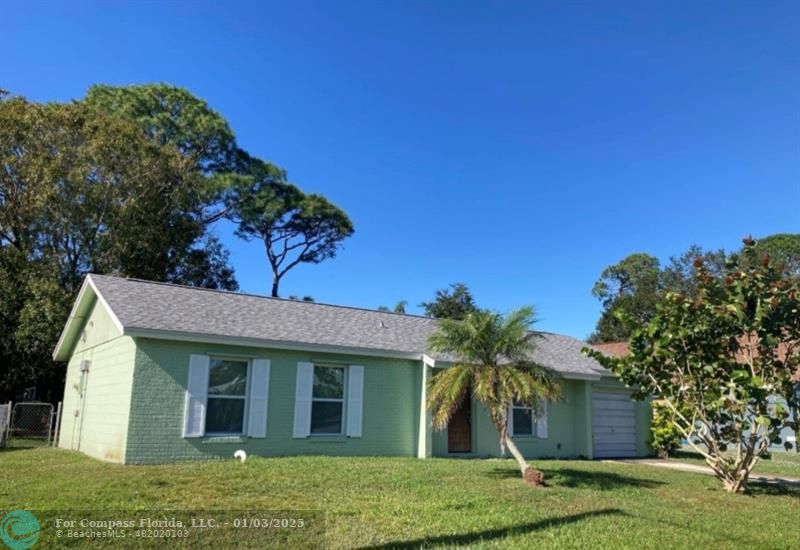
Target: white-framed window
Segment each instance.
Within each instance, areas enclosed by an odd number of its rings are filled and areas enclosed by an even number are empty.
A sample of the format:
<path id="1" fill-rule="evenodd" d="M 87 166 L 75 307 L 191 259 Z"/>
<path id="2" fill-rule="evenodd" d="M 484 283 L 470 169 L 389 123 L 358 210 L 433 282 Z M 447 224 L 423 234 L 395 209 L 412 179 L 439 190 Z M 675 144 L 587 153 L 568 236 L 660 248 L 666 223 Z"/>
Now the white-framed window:
<path id="1" fill-rule="evenodd" d="M 245 420 L 247 412 L 248 378 L 250 368 L 249 361 L 240 359 L 211 358 L 209 364 L 207 399 L 207 408 L 205 420 L 205 435 L 243 435 L 245 431 Z"/>
<path id="2" fill-rule="evenodd" d="M 512 432 L 514 436 L 534 436 L 535 424 L 533 409 L 529 406 L 515 402 L 511 408 L 511 412 L 512 416 L 511 420 L 512 426 Z"/>
<path id="3" fill-rule="evenodd" d="M 344 411 L 346 379 L 347 369 L 343 366 L 313 365 L 313 384 L 311 406 L 310 435 L 342 435 L 344 431 Z"/>

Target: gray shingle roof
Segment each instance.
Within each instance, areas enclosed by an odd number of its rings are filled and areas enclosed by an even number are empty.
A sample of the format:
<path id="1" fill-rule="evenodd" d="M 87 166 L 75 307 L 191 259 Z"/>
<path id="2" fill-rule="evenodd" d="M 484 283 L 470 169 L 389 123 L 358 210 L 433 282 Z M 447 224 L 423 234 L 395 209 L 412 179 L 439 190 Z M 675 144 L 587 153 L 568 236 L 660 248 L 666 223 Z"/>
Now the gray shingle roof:
<path id="1" fill-rule="evenodd" d="M 131 279 L 90 275 L 97 289 L 127 332 L 135 334 L 137 330 L 182 333 L 188 335 L 298 344 L 408 354 L 423 354 L 427 349 L 427 338 L 435 329 L 436 321 L 430 318 L 371 310 L 218 291 Z M 571 337 L 539 332 L 534 360 L 563 374 L 596 376 L 608 374 L 596 361 L 580 354 L 584 343 Z"/>

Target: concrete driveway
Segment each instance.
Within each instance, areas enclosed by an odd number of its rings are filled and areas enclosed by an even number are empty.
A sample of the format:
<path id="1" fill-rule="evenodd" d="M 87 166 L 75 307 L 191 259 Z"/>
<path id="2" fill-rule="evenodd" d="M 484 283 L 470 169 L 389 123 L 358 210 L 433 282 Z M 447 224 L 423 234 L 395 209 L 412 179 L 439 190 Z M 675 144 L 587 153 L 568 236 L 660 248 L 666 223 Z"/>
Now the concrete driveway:
<path id="1" fill-rule="evenodd" d="M 607 460 L 607 462 L 621 464 L 643 465 L 708 475 L 714 475 L 713 471 L 707 466 L 686 463 L 674 460 L 666 459 L 618 459 L 614 460 Z M 751 474 L 749 481 L 772 484 L 780 484 L 796 486 L 800 486 L 800 478 L 785 476 L 777 476 L 757 474 Z"/>

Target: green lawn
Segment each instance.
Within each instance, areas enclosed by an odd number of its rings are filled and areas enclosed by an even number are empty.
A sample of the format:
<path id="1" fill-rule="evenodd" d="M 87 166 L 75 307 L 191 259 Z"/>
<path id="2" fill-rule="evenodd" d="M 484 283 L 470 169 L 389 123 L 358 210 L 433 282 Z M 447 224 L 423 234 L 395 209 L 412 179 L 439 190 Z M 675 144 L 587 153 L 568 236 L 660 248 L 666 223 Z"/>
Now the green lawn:
<path id="1" fill-rule="evenodd" d="M 771 454 L 770 458 L 760 460 L 756 465 L 753 473 L 767 475 L 788 476 L 800 479 L 800 454 L 792 451 L 790 452 L 775 452 Z M 700 454 L 689 450 L 682 450 L 669 457 L 676 460 L 693 464 L 705 465 L 705 461 Z"/>
<path id="2" fill-rule="evenodd" d="M 307 457 L 252 459 L 243 464 L 231 460 L 161 466 L 125 466 L 102 463 L 73 452 L 49 449 L 0 451 L 0 509 L 28 509 L 42 516 L 63 514 L 67 510 L 90 510 L 89 518 L 114 516 L 113 510 L 152 512 L 172 510 L 308 511 L 323 515 L 327 547 L 403 547 L 472 545 L 476 547 L 617 548 L 786 548 L 797 544 L 797 535 L 789 528 L 800 509 L 800 488 L 755 487 L 750 495 L 731 495 L 724 492 L 713 477 L 648 467 L 583 461 L 540 461 L 535 464 L 546 472 L 550 486 L 533 490 L 522 482 L 512 461 L 390 458 L 341 458 Z M 289 536 L 283 542 L 296 546 L 310 540 Z M 41 532 L 45 546 L 55 545 L 49 530 Z M 134 545 L 134 540 L 122 539 L 121 544 Z M 260 546 L 258 539 L 249 539 L 254 546 Z M 793 540 L 781 538 L 792 533 Z"/>

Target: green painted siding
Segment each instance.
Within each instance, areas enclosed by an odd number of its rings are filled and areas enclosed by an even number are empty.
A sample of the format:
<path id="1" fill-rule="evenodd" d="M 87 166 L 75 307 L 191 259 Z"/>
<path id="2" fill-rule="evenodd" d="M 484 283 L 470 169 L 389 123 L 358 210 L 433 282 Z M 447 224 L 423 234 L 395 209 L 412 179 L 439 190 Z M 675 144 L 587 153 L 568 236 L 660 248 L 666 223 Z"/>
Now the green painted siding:
<path id="1" fill-rule="evenodd" d="M 358 356 L 351 356 L 166 341 L 138 338 L 126 462 L 131 463 L 161 463 L 175 460 L 220 457 L 230 458 L 236 449 L 242 449 L 252 455 L 292 455 L 297 454 L 413 456 L 417 455 L 420 404 L 421 362 Z M 267 438 L 182 438 L 185 393 L 190 354 L 227 355 L 249 358 L 260 357 L 271 360 L 268 408 Z M 292 438 L 297 363 L 303 361 L 364 365 L 363 422 L 363 437 L 315 436 L 303 439 Z"/>
<path id="2" fill-rule="evenodd" d="M 424 433 L 430 417 L 423 405 L 426 370 L 419 361 L 181 342 L 122 336 L 105 308 L 96 301 L 90 308 L 68 364 L 59 445 L 104 460 L 129 463 L 160 463 L 186 459 L 230 457 L 236 449 L 245 449 L 249 454 L 269 456 L 305 454 L 421 456 L 499 456 L 499 437 L 481 404 L 472 403 L 472 453 L 448 455 L 446 430 Z M 182 438 L 185 395 L 190 354 L 270 359 L 267 438 L 232 437 Z M 363 435 L 360 439 L 343 436 L 313 436 L 301 439 L 292 438 L 297 362 L 307 362 L 364 365 Z M 600 382 L 564 380 L 562 400 L 549 406 L 547 439 L 519 436 L 513 438 L 526 457 L 591 457 L 591 391 L 596 386 L 621 388 L 620 382 L 606 379 Z M 650 402 L 636 404 L 637 453 L 642 456 L 650 455 Z M 84 377 L 79 368 L 83 359 L 90 360 L 90 370 Z"/>
<path id="3" fill-rule="evenodd" d="M 75 345 L 73 353 L 92 348 L 109 341 L 121 335 L 121 333 L 114 323 L 108 310 L 95 299 L 88 316 L 82 328 L 82 332 Z"/>
<path id="4" fill-rule="evenodd" d="M 523 455 L 532 458 L 554 457 L 558 458 L 587 456 L 585 414 L 585 381 L 564 380 L 562 384 L 562 400 L 550 405 L 548 411 L 548 437 L 544 439 L 527 436 L 517 436 L 513 438 Z M 492 457 L 500 456 L 499 434 L 491 421 L 487 412 L 481 404 L 472 402 L 472 452 L 448 454 L 447 449 L 447 429 L 433 433 L 433 456 L 463 456 Z"/>
<path id="5" fill-rule="evenodd" d="M 530 458 L 541 458 L 592 457 L 592 417 L 591 394 L 593 387 L 603 387 L 620 389 L 625 387 L 619 382 L 612 379 L 605 379 L 601 382 L 595 382 L 575 380 L 564 380 L 562 384 L 562 400 L 550 405 L 548 413 L 548 437 L 544 439 L 528 436 L 517 436 L 513 438 L 523 455 Z M 472 402 L 472 453 L 447 453 L 447 429 L 433 433 L 433 456 L 495 457 L 500 455 L 499 435 L 482 405 Z M 652 454 L 650 439 L 651 406 L 649 401 L 636 402 L 635 411 L 638 456 L 648 456 Z"/>
<path id="6" fill-rule="evenodd" d="M 76 344 L 67 367 L 59 442 L 59 447 L 78 450 L 99 459 L 116 462 L 124 462 L 129 418 L 132 381 L 135 353 L 135 344 L 131 338 L 121 336 L 104 307 L 96 301 L 83 327 L 81 336 Z M 85 359 L 90 362 L 89 372 L 84 375 L 80 370 L 80 362 Z"/>

